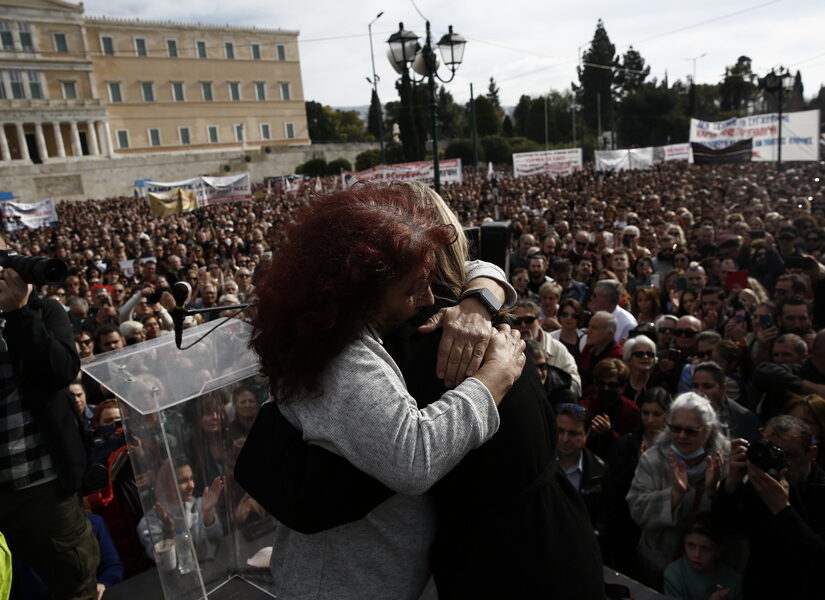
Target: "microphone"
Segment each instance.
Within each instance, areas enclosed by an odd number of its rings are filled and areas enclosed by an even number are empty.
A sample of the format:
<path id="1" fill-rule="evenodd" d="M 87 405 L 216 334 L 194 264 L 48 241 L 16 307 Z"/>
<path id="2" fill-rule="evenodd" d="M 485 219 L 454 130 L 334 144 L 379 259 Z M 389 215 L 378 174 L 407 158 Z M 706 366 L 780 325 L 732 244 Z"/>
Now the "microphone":
<path id="1" fill-rule="evenodd" d="M 180 281 L 173 284 L 171 292 L 175 302 L 175 306 L 171 312 L 171 316 L 173 321 L 176 348 L 181 349 L 183 322 L 184 318 L 187 314 L 187 310 L 185 304 L 191 293 L 192 289 L 188 282 Z"/>

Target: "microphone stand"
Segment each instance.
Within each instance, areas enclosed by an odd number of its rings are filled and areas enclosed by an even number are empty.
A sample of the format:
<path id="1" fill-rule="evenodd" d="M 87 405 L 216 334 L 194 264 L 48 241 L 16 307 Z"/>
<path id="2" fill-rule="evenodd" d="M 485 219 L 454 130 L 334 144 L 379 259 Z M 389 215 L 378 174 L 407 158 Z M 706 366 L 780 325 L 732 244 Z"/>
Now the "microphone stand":
<path id="1" fill-rule="evenodd" d="M 174 306 L 173 311 L 180 315 L 181 322 L 186 316 L 188 316 L 199 314 L 207 314 L 218 313 L 229 310 L 242 310 L 256 305 L 255 301 L 254 302 L 246 303 L 232 305 L 189 309 L 184 306 Z M 180 344 L 176 344 L 179 350 L 184 350 L 189 348 L 182 348 Z M 209 330 L 203 337 L 209 334 L 213 330 Z"/>

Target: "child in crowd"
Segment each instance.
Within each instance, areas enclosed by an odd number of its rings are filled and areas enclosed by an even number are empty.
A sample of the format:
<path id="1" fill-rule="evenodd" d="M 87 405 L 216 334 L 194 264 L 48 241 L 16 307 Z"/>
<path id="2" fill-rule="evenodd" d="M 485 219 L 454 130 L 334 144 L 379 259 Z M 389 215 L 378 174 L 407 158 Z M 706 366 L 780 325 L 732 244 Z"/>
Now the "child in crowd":
<path id="1" fill-rule="evenodd" d="M 706 512 L 695 515 L 687 524 L 683 538 L 683 556 L 666 567 L 664 574 L 664 592 L 668 597 L 678 600 L 742 600 L 741 577 L 736 571 L 719 561 L 721 550 L 721 537 L 713 528 L 710 517 Z"/>

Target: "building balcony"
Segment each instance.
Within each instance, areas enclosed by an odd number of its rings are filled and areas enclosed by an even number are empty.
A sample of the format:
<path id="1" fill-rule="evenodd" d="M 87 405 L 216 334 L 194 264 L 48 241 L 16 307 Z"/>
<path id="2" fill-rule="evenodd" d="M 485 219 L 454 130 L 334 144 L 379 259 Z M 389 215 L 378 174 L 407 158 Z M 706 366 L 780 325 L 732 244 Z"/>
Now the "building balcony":
<path id="1" fill-rule="evenodd" d="M 105 106 L 100 99 L 0 99 L 0 110 L 35 110 L 44 109 L 48 110 L 61 109 L 77 109 L 90 108 L 99 109 Z"/>

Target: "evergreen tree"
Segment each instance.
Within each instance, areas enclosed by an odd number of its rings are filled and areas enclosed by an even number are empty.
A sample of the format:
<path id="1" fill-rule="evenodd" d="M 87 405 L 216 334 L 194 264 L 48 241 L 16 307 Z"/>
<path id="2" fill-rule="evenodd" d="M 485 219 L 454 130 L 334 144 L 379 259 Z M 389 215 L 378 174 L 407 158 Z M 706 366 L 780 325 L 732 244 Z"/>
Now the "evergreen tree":
<path id="1" fill-rule="evenodd" d="M 440 86 L 438 91 L 437 98 L 440 132 L 440 136 L 447 138 L 458 138 L 465 134 L 465 130 L 467 126 L 461 107 L 455 102 L 452 95 L 448 92 L 444 86 Z"/>
<path id="2" fill-rule="evenodd" d="M 490 82 L 488 88 L 487 97 L 490 101 L 496 108 L 501 109 L 499 94 L 499 89 L 497 86 L 493 77 L 490 77 Z"/>
<path id="3" fill-rule="evenodd" d="M 477 133 L 479 137 L 498 135 L 500 131 L 501 123 L 499 116 L 493 103 L 485 96 L 477 96 L 475 100 L 476 121 Z M 469 102 L 466 108 L 469 115 L 470 109 Z"/>
<path id="4" fill-rule="evenodd" d="M 370 106 L 368 114 L 367 132 L 377 139 L 381 138 L 382 128 L 382 121 L 383 117 L 381 105 L 375 89 L 373 89 L 372 92 Z"/>
<path id="5" fill-rule="evenodd" d="M 504 119 L 502 123 L 502 132 L 505 137 L 513 137 L 514 133 L 514 126 L 511 118 L 508 114 Z"/>
<path id="6" fill-rule="evenodd" d="M 515 122 L 515 132 L 518 137 L 528 137 L 528 123 L 531 99 L 530 96 L 522 95 L 513 111 L 513 118 Z"/>
<path id="7" fill-rule="evenodd" d="M 644 60 L 640 53 L 631 46 L 623 56 L 621 65 L 621 69 L 616 71 L 614 80 L 614 84 L 619 97 L 624 97 L 628 94 L 638 90 L 643 84 L 650 72 L 650 67 L 646 65 Z"/>
<path id="8" fill-rule="evenodd" d="M 751 59 L 746 56 L 740 56 L 735 65 L 726 67 L 726 74 L 720 86 L 720 110 L 725 113 L 742 115 L 746 111 L 756 92 L 754 81 L 756 77 L 751 68 Z"/>
<path id="9" fill-rule="evenodd" d="M 597 128 L 598 116 L 598 108 L 600 104 L 603 129 L 607 129 L 610 102 L 612 97 L 614 78 L 614 70 L 619 64 L 615 51 L 615 47 L 610 40 L 601 19 L 599 18 L 591 45 L 582 56 L 582 65 L 578 67 L 579 85 L 575 87 L 578 104 L 581 108 L 580 115 L 585 124 L 591 131 L 595 132 Z"/>

